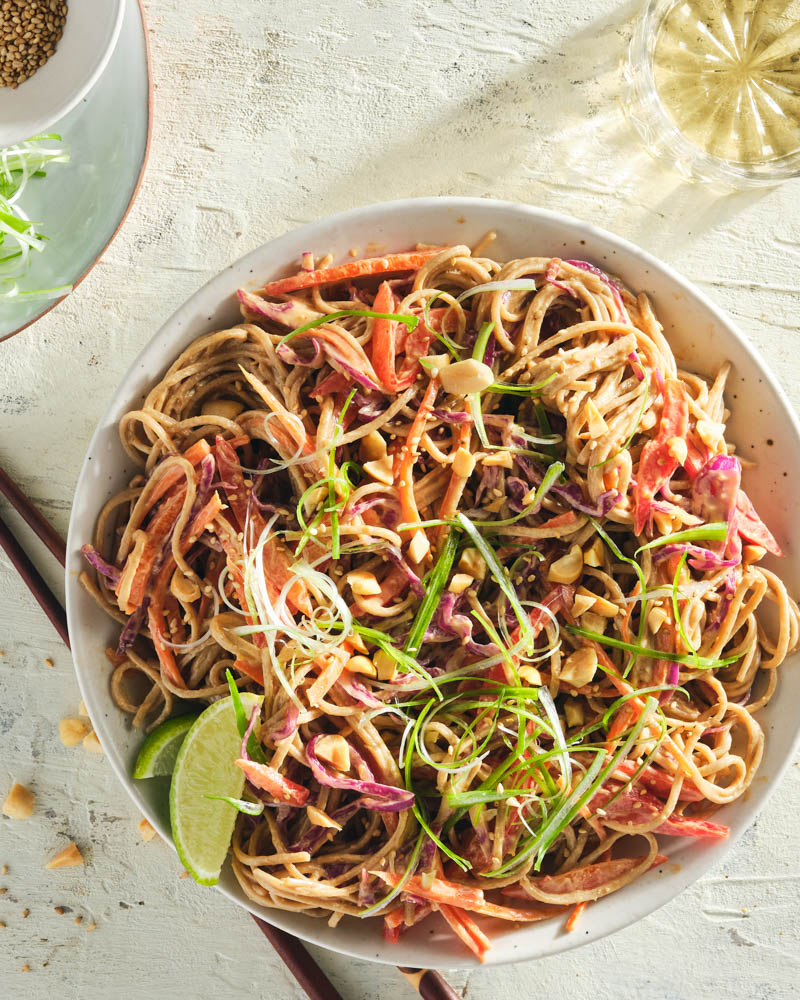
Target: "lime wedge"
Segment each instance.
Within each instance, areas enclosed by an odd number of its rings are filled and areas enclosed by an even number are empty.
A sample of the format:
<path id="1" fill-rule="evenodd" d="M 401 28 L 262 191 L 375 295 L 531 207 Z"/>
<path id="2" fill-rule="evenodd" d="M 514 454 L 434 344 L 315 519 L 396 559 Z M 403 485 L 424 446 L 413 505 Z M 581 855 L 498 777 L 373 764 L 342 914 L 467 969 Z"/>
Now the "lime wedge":
<path id="1" fill-rule="evenodd" d="M 139 752 L 133 771 L 133 778 L 140 779 L 170 775 L 173 771 L 178 752 L 186 734 L 198 717 L 200 713 L 190 713 L 166 721 L 149 734 Z"/>
<path id="2" fill-rule="evenodd" d="M 241 737 L 238 732 L 232 699 L 228 697 L 214 703 L 202 712 L 186 735 L 175 763 L 170 791 L 170 815 L 173 839 L 179 856 L 186 869 L 199 884 L 216 885 L 229 848 L 237 813 L 236 809 L 226 802 L 207 799 L 207 794 L 240 798 L 246 781 L 244 774 L 233 762 L 240 757 Z M 247 715 L 264 699 L 244 691 L 240 696 Z"/>

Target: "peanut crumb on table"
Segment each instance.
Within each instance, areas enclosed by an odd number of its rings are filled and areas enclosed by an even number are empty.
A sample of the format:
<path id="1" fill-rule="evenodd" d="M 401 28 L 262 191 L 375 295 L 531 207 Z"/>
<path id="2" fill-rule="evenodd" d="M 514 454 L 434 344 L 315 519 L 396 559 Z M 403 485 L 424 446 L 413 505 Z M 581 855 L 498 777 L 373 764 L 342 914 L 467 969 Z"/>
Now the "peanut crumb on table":
<path id="1" fill-rule="evenodd" d="M 21 972 L 25 973 L 31 971 L 31 968 L 29 964 L 22 965 Z"/>
<path id="2" fill-rule="evenodd" d="M 74 922 L 77 925 L 81 924 L 83 920 L 83 915 L 79 915 L 75 917 Z"/>
<path id="3" fill-rule="evenodd" d="M 27 908 L 25 908 L 22 913 L 22 918 L 26 918 L 30 915 L 30 910 Z"/>
<path id="4" fill-rule="evenodd" d="M 47 657 L 44 662 L 46 666 L 50 667 L 54 667 L 54 662 L 51 657 Z"/>
<path id="5" fill-rule="evenodd" d="M 74 842 L 50 860 L 45 867 L 48 869 L 77 866 L 84 864 L 83 856 Z"/>
<path id="6" fill-rule="evenodd" d="M 96 930 L 98 925 L 94 922 L 89 923 L 86 928 L 87 932 L 92 932 Z"/>
<path id="7" fill-rule="evenodd" d="M 0 875 L 7 875 L 9 871 L 9 868 L 7 864 L 3 864 L 0 868 Z"/>
<path id="8" fill-rule="evenodd" d="M 65 912 L 65 910 L 63 906 L 55 906 L 54 908 L 55 912 L 59 915 L 63 915 Z"/>

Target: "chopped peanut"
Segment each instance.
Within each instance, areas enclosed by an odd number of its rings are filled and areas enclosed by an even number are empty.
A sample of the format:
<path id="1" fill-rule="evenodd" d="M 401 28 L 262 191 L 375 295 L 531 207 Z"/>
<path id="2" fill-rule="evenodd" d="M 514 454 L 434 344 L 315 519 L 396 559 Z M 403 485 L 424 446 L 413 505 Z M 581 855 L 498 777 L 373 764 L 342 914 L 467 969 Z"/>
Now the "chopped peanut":
<path id="1" fill-rule="evenodd" d="M 65 867 L 81 866 L 84 862 L 82 854 L 74 842 L 66 848 L 47 863 L 45 867 L 48 869 L 55 869 Z"/>
<path id="2" fill-rule="evenodd" d="M 390 682 L 395 679 L 397 672 L 397 661 L 389 654 L 380 649 L 373 658 L 377 673 L 378 679 L 384 682 Z"/>
<path id="3" fill-rule="evenodd" d="M 743 545 L 742 554 L 743 563 L 752 563 L 760 561 L 766 554 L 766 549 L 759 545 L 751 544 Z"/>
<path id="4" fill-rule="evenodd" d="M 595 536 L 592 542 L 584 551 L 583 558 L 585 565 L 593 567 L 600 567 L 603 563 L 603 544 L 602 540 L 599 536 Z"/>
<path id="5" fill-rule="evenodd" d="M 339 830 L 343 827 L 322 810 L 314 806 L 308 806 L 306 812 L 310 823 L 316 826 Z"/>
<path id="6" fill-rule="evenodd" d="M 416 530 L 408 546 L 408 555 L 413 562 L 418 564 L 422 562 L 428 554 L 431 548 L 430 543 L 423 529 Z"/>
<path id="7" fill-rule="evenodd" d="M 216 416 L 233 421 L 245 409 L 244 404 L 236 400 L 228 399 L 212 399 L 203 403 L 201 410 L 201 415 L 206 416 Z"/>
<path id="8" fill-rule="evenodd" d="M 611 618 L 615 617 L 619 612 L 619 607 L 604 597 L 600 596 L 594 594 L 584 587 L 579 587 L 576 591 L 576 601 L 578 596 L 593 599 L 589 609 L 596 614 Z"/>
<path id="9" fill-rule="evenodd" d="M 51 657 L 47 657 L 45 660 L 45 665 L 49 667 L 54 667 L 54 662 Z"/>
<path id="10" fill-rule="evenodd" d="M 23 820 L 29 818 L 33 812 L 35 801 L 35 796 L 28 788 L 16 782 L 12 787 L 2 807 L 3 813 L 10 818 L 14 819 Z"/>
<path id="11" fill-rule="evenodd" d="M 581 617 L 581 625 L 588 630 L 599 634 L 603 634 L 609 619 L 592 611 L 586 611 Z"/>
<path id="12" fill-rule="evenodd" d="M 465 574 L 472 576 L 476 580 L 482 581 L 486 573 L 486 564 L 480 552 L 476 548 L 470 547 L 464 550 L 459 559 L 458 566 L 458 570 Z"/>
<path id="13" fill-rule="evenodd" d="M 542 679 L 539 670 L 530 665 L 525 665 L 519 668 L 518 673 L 521 680 L 531 687 L 538 687 L 542 685 Z"/>
<path id="14" fill-rule="evenodd" d="M 329 763 L 339 771 L 348 771 L 350 767 L 350 747 L 342 735 L 325 735 L 317 742 L 315 749 L 317 756 L 321 759 Z"/>
<path id="15" fill-rule="evenodd" d="M 675 436 L 668 440 L 668 451 L 673 460 L 682 466 L 686 460 L 688 452 L 687 442 L 684 438 Z"/>
<path id="16" fill-rule="evenodd" d="M 569 655 L 562 664 L 560 674 L 560 680 L 573 686 L 579 688 L 589 684 L 594 676 L 598 663 L 596 651 L 591 646 L 584 646 Z"/>
<path id="17" fill-rule="evenodd" d="M 141 839 L 146 842 L 150 842 L 157 836 L 157 832 L 146 818 L 142 818 L 138 825 L 138 829 Z"/>
<path id="18" fill-rule="evenodd" d="M 647 624 L 652 634 L 656 634 L 667 620 L 668 616 L 667 612 L 660 607 L 654 606 L 647 612 Z"/>
<path id="19" fill-rule="evenodd" d="M 579 617 L 592 607 L 594 603 L 594 595 L 589 595 L 576 593 L 572 608 L 572 613 L 575 618 Z"/>
<path id="20" fill-rule="evenodd" d="M 591 399 L 588 399 L 584 408 L 584 416 L 587 422 L 589 439 L 593 440 L 601 437 L 608 433 L 608 425 Z"/>
<path id="21" fill-rule="evenodd" d="M 89 728 L 83 720 L 78 718 L 64 718 L 59 723 L 59 734 L 62 744 L 66 747 L 73 747 L 82 741 L 89 731 Z"/>
<path id="22" fill-rule="evenodd" d="M 483 465 L 489 467 L 501 467 L 511 469 L 513 465 L 513 457 L 510 451 L 504 450 L 500 450 L 486 455 L 482 460 Z"/>
<path id="23" fill-rule="evenodd" d="M 566 555 L 552 563 L 548 572 L 548 580 L 556 583 L 569 584 L 573 583 L 582 575 L 584 566 L 583 553 L 579 545 L 573 544 Z"/>
<path id="24" fill-rule="evenodd" d="M 565 719 L 568 727 L 571 728 L 582 725 L 584 721 L 584 713 L 582 703 L 574 698 L 567 698 L 564 704 Z"/>
<path id="25" fill-rule="evenodd" d="M 382 458 L 365 462 L 363 466 L 365 473 L 373 479 L 386 485 L 393 485 L 394 479 L 392 461 L 387 454 L 382 457 Z"/>
<path id="26" fill-rule="evenodd" d="M 83 743 L 84 748 L 91 753 L 98 754 L 103 754 L 104 751 L 94 730 L 90 730 L 84 738 Z"/>
<path id="27" fill-rule="evenodd" d="M 365 596 L 374 596 L 380 594 L 381 590 L 380 584 L 372 572 L 361 570 L 356 570 L 347 574 L 346 578 L 354 595 Z"/>
<path id="28" fill-rule="evenodd" d="M 372 431 L 361 440 L 360 448 L 361 456 L 364 461 L 379 461 L 387 455 L 387 446 L 385 441 L 381 434 L 377 431 Z"/>
<path id="29" fill-rule="evenodd" d="M 464 479 L 468 479 L 474 470 L 475 464 L 475 459 L 472 453 L 467 448 L 461 447 L 456 450 L 453 460 L 453 470 L 456 475 Z"/>
<path id="30" fill-rule="evenodd" d="M 456 573 L 453 576 L 449 584 L 448 589 L 455 594 L 459 594 L 468 589 L 473 582 L 473 577 L 468 574 L 462 573 Z"/>
<path id="31" fill-rule="evenodd" d="M 485 390 L 494 382 L 494 373 L 490 367 L 477 359 L 469 359 L 453 363 L 440 370 L 439 376 L 443 392 L 454 395 L 464 395 Z"/>
<path id="32" fill-rule="evenodd" d="M 82 698 L 79 703 L 78 710 L 77 714 L 82 717 L 88 717 L 89 715 L 88 711 L 84 702 Z"/>
<path id="33" fill-rule="evenodd" d="M 346 665 L 346 669 L 352 672 L 375 678 L 377 675 L 376 667 L 373 662 L 369 657 L 362 655 L 351 656 Z"/>

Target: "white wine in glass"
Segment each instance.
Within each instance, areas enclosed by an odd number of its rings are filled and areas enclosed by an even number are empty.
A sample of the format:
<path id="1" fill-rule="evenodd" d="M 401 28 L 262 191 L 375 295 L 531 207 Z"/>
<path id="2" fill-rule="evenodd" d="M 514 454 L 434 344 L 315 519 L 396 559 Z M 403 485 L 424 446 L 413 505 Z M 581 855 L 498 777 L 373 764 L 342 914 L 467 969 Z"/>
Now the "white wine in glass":
<path id="1" fill-rule="evenodd" d="M 722 173 L 757 180 L 779 179 L 800 173 L 800 0 L 650 0 L 639 22 L 631 48 L 628 68 L 638 100 L 631 109 L 634 119 L 650 145 L 670 152 L 680 167 L 690 160 L 691 173 L 714 175 L 716 165 Z"/>

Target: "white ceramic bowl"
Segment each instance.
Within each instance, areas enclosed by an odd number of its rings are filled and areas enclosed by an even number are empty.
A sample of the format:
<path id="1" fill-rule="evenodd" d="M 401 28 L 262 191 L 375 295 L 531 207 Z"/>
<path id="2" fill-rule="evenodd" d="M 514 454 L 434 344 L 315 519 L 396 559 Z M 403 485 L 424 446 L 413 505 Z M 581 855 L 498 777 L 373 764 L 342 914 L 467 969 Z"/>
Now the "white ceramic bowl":
<path id="1" fill-rule="evenodd" d="M 69 0 L 67 15 L 62 37 L 53 56 L 32 76 L 16 89 L 0 87 L 0 147 L 9 146 L 46 131 L 77 105 L 97 80 L 105 68 L 119 36 L 126 0 Z"/>
<path id="2" fill-rule="evenodd" d="M 728 432 L 743 456 L 762 460 L 759 470 L 744 475 L 748 493 L 787 553 L 779 568 L 795 595 L 800 591 L 800 552 L 792 545 L 793 527 L 800 518 L 800 427 L 776 380 L 730 320 L 682 276 L 628 242 L 582 222 L 533 207 L 497 201 L 462 198 L 427 198 L 363 207 L 304 226 L 256 250 L 210 281 L 173 314 L 130 368 L 93 437 L 77 485 L 69 532 L 66 583 L 69 626 L 79 684 L 108 758 L 135 803 L 168 841 L 169 825 L 164 790 L 129 777 L 141 738 L 111 700 L 104 648 L 117 642 L 119 630 L 84 592 L 76 577 L 84 567 L 78 547 L 93 536 L 94 519 L 108 496 L 122 488 L 133 472 L 117 438 L 117 421 L 126 410 L 140 403 L 147 389 L 191 340 L 205 332 L 235 323 L 239 315 L 234 293 L 239 285 L 254 286 L 296 270 L 301 251 L 332 252 L 336 261 L 345 260 L 351 246 L 372 252 L 408 248 L 416 242 L 473 244 L 490 228 L 500 235 L 491 252 L 499 260 L 534 254 L 586 259 L 620 276 L 630 288 L 649 293 L 681 366 L 712 375 L 725 359 L 734 364 L 727 394 L 733 410 Z M 486 962 L 495 964 L 532 959 L 589 942 L 631 924 L 667 902 L 715 864 L 755 818 L 788 763 L 798 736 L 793 707 L 800 701 L 800 658 L 796 654 L 781 668 L 778 694 L 759 717 L 768 737 L 760 775 L 747 796 L 716 814 L 732 831 L 730 841 L 694 842 L 686 838 L 662 838 L 670 863 L 591 906 L 581 918 L 581 934 L 565 934 L 562 919 L 497 932 Z M 426 922 L 393 945 L 383 941 L 380 922 L 345 918 L 336 929 L 312 918 L 256 907 L 245 898 L 230 870 L 225 871 L 219 889 L 229 898 L 297 936 L 358 958 L 416 967 L 455 968 L 477 964 L 447 929 Z"/>

